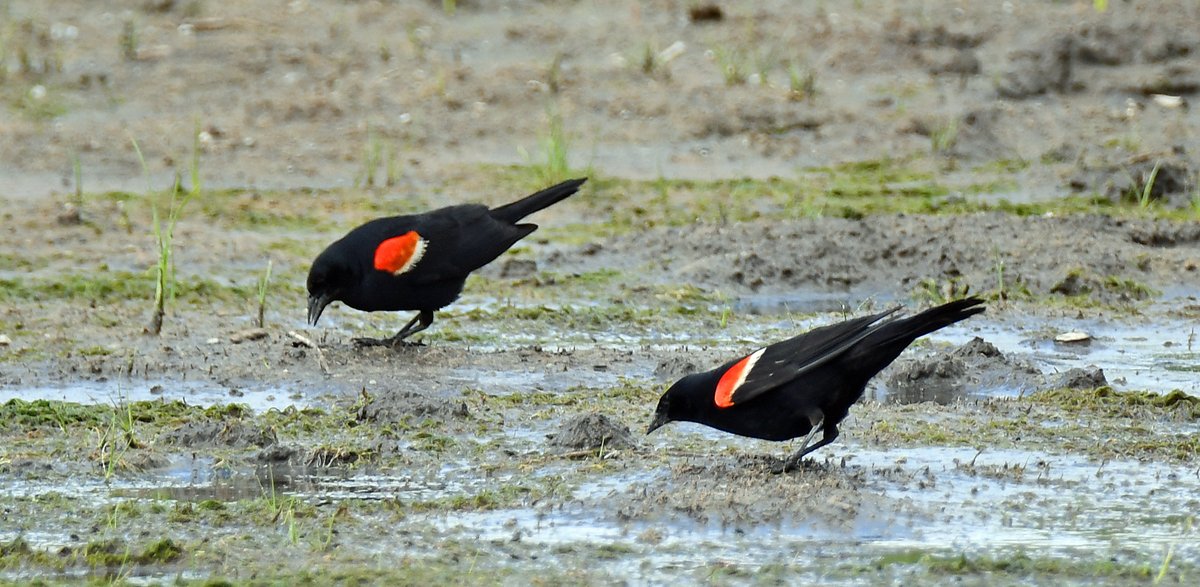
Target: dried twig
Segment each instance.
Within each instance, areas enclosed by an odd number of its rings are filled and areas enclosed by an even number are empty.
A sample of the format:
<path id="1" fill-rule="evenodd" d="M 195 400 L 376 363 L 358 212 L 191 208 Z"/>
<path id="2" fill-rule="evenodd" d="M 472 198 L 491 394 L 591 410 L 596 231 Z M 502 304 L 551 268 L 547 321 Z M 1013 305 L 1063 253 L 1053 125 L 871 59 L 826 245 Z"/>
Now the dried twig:
<path id="1" fill-rule="evenodd" d="M 315 350 L 320 368 L 326 375 L 330 374 L 330 370 L 324 356 L 322 349 L 311 339 L 295 331 L 288 331 L 287 334 L 297 340 L 299 344 Z"/>

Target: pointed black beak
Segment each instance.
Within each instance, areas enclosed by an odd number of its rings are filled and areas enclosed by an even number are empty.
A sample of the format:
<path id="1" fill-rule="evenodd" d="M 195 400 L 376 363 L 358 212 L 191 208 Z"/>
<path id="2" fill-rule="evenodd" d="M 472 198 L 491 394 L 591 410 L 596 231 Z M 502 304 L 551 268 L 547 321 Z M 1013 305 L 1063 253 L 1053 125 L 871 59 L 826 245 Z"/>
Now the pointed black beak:
<path id="1" fill-rule="evenodd" d="M 653 420 L 650 424 L 646 432 L 647 436 L 670 421 L 664 413 L 656 413 L 656 414 Z"/>
<path id="2" fill-rule="evenodd" d="M 313 326 L 316 325 L 324 309 L 332 300 L 329 296 L 318 296 L 310 295 L 308 298 L 308 323 Z"/>

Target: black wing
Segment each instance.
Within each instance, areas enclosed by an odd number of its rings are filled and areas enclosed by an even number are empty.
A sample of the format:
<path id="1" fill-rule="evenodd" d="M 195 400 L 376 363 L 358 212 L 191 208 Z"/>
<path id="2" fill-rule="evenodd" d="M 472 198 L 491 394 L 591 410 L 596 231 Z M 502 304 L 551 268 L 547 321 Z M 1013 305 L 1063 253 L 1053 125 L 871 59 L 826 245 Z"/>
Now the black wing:
<path id="1" fill-rule="evenodd" d="M 451 279 L 461 279 L 471 272 L 489 263 L 536 229 L 536 225 L 530 224 L 513 225 L 493 218 L 484 205 L 468 204 L 445 208 L 419 215 L 393 217 L 377 220 L 375 243 L 415 230 L 424 242 L 423 254 L 411 271 L 399 276 L 416 284 L 429 284 Z"/>
<path id="2" fill-rule="evenodd" d="M 883 326 L 879 320 L 900 310 L 895 308 L 887 311 L 815 329 L 795 337 L 766 347 L 752 364 L 745 365 L 750 369 L 743 382 L 735 387 L 728 399 L 733 404 L 746 402 L 823 365 L 846 351 Z M 740 360 L 733 363 L 732 367 L 738 367 Z"/>

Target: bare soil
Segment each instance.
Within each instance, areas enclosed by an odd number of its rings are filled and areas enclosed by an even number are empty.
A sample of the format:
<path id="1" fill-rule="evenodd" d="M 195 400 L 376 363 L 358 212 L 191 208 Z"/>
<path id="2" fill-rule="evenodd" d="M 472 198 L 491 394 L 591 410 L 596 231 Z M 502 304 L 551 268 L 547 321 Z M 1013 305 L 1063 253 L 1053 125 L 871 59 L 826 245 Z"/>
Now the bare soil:
<path id="1" fill-rule="evenodd" d="M 1190 2 L 1110 3 L 1103 13 L 1087 2 L 793 4 L 785 0 L 705 8 L 685 2 L 297 2 L 12 2 L 0 6 L 0 393 L 0 580 L 178 580 L 562 583 L 932 582 L 1074 584 L 1195 581 L 1200 564 L 1196 540 L 1200 257 L 1200 190 L 1197 179 L 1200 6 Z M 774 339 L 883 305 L 921 306 L 970 292 L 990 297 L 988 313 L 922 341 L 875 382 L 836 442 L 789 476 L 770 472 L 792 446 L 738 439 L 683 424 L 641 436 L 664 385 Z M 365 219 L 472 200 L 497 205 L 571 174 L 592 177 L 580 194 L 534 217 L 543 228 L 474 278 L 413 349 L 354 349 L 351 337 L 394 332 L 409 316 L 367 315 L 334 305 L 316 329 L 305 326 L 303 280 L 310 260 L 330 241 Z M 147 335 L 158 253 L 151 206 L 166 209 L 171 184 L 193 189 L 193 171 L 202 182 L 174 231 L 175 291 L 160 335 Z M 261 332 L 257 287 L 271 262 Z M 1054 342 L 1068 330 L 1088 333 L 1083 343 Z M 570 169 L 548 163 L 558 148 Z"/>

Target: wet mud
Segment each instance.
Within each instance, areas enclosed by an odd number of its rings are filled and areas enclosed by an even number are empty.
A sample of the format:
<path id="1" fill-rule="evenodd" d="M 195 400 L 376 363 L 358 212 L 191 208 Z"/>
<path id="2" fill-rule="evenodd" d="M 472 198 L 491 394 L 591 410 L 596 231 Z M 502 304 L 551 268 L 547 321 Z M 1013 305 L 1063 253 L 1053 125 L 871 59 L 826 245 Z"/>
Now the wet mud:
<path id="1" fill-rule="evenodd" d="M 0 14 L 0 582 L 345 582 L 395 584 L 932 584 L 1191 584 L 1200 572 L 1196 524 L 1200 425 L 1200 197 L 1197 193 L 1198 8 L 1191 3 L 1027 3 L 802 5 L 781 0 L 749 5 L 665 3 L 236 3 L 9 3 Z M 833 442 L 787 475 L 775 472 L 797 444 L 754 441 L 683 423 L 643 436 L 657 398 L 673 380 L 804 330 L 900 304 L 911 311 L 970 293 L 988 298 L 988 312 L 921 340 L 872 382 Z M 393 334 L 411 316 L 362 314 L 334 304 L 316 329 L 304 323 L 304 272 L 320 248 L 365 219 L 467 201 L 497 204 L 566 176 L 591 176 L 582 193 L 530 219 L 541 228 L 476 276 L 412 347 L 356 349 L 353 337 Z M 170 262 L 174 278 L 161 335 L 148 335 L 159 250 L 154 227 L 177 177 L 182 191 L 201 188 L 178 217 Z"/>

